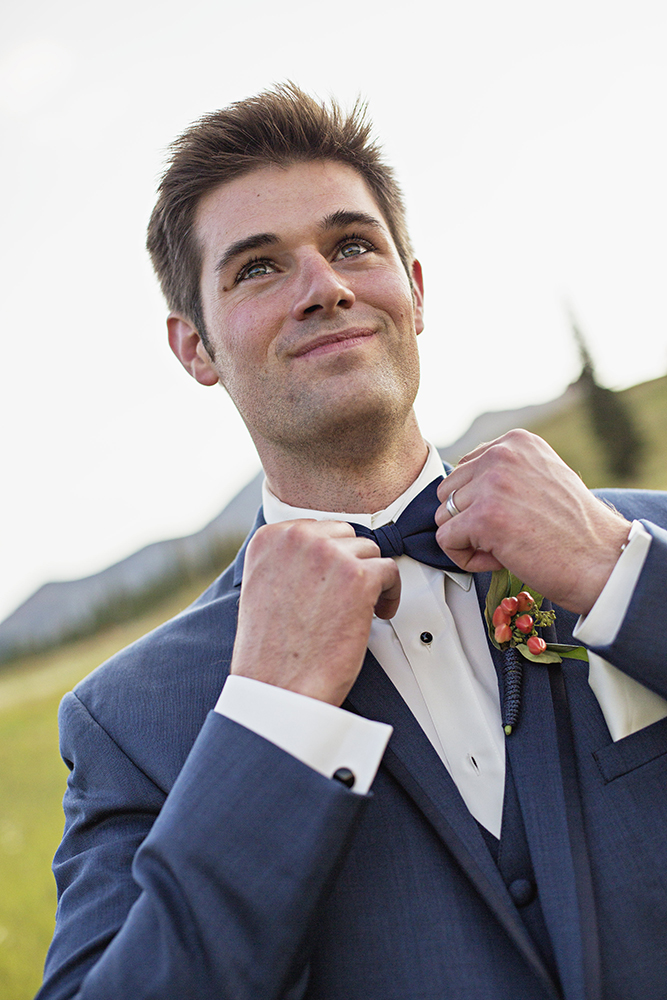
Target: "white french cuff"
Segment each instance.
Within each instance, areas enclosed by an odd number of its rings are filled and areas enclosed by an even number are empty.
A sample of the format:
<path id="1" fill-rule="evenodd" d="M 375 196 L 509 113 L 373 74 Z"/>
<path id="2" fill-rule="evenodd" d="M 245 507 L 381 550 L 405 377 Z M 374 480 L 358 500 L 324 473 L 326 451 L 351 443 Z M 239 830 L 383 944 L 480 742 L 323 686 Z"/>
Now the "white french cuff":
<path id="1" fill-rule="evenodd" d="M 339 768 L 349 768 L 355 776 L 353 791 L 365 795 L 372 784 L 393 729 L 389 725 L 363 718 L 324 702 L 253 679 L 231 674 L 227 679 L 215 707 L 216 711 L 261 736 L 330 779 Z"/>
<path id="2" fill-rule="evenodd" d="M 625 548 L 621 554 L 600 596 L 586 617 L 580 617 L 573 631 L 573 636 L 589 647 L 610 645 L 615 639 L 628 609 L 633 593 L 642 570 L 651 544 L 651 536 L 639 521 L 633 521 Z"/>
<path id="3" fill-rule="evenodd" d="M 589 650 L 589 684 L 599 703 L 613 741 L 618 741 L 667 716 L 667 701 L 595 653 Z M 651 544 L 651 536 L 639 521 L 633 521 L 627 542 L 600 596 L 586 618 L 580 618 L 573 632 L 574 637 L 591 647 L 604 646 L 614 641 L 625 616 Z"/>

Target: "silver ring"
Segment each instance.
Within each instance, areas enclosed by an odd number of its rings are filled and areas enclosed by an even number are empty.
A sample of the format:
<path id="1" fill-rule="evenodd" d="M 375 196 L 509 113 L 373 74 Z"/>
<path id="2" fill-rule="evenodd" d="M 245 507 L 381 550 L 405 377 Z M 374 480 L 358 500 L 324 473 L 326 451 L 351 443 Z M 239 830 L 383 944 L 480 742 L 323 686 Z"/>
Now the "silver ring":
<path id="1" fill-rule="evenodd" d="M 455 490 L 450 493 L 445 502 L 445 506 L 448 513 L 451 518 L 461 513 L 455 503 L 454 498 L 456 491 Z"/>

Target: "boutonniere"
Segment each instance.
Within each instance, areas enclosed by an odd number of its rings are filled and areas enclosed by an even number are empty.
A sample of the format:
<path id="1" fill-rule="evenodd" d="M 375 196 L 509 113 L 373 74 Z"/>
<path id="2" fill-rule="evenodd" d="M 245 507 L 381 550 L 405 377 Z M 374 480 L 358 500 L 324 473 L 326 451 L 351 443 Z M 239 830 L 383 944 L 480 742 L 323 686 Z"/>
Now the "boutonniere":
<path id="1" fill-rule="evenodd" d="M 491 643 L 505 654 L 503 675 L 504 695 L 503 727 L 506 735 L 510 735 L 517 725 L 521 701 L 521 689 L 524 659 L 539 664 L 560 663 L 564 657 L 588 661 L 587 650 L 581 646 L 546 642 L 538 633 L 538 629 L 553 625 L 556 617 L 554 610 L 542 610 L 543 596 L 523 583 L 506 569 L 493 571 L 486 602 L 485 615 Z"/>

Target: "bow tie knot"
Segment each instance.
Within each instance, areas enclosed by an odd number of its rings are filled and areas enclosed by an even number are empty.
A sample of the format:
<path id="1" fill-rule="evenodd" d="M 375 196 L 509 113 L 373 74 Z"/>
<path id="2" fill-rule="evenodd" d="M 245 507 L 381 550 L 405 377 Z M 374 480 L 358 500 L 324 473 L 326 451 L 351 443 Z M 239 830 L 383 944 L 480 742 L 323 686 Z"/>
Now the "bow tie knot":
<path id="1" fill-rule="evenodd" d="M 374 530 L 371 534 L 376 542 L 379 546 L 383 557 L 393 557 L 405 554 L 405 549 L 404 540 L 400 530 L 394 522 L 390 523 Z"/>

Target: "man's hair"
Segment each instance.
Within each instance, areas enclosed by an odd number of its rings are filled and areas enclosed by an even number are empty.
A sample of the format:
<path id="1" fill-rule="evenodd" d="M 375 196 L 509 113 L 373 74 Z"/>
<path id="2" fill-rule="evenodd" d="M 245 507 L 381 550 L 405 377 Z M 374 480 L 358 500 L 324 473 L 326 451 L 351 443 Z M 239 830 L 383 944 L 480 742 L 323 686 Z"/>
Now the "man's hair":
<path id="1" fill-rule="evenodd" d="M 207 339 L 200 294 L 201 250 L 195 231 L 196 212 L 202 197 L 220 185 L 268 164 L 286 166 L 299 162 L 326 160 L 344 163 L 355 169 L 365 180 L 387 222 L 400 258 L 411 280 L 413 255 L 407 228 L 402 196 L 391 168 L 383 162 L 379 146 L 373 140 L 365 105 L 358 100 L 350 113 L 345 113 L 333 99 L 328 106 L 314 99 L 290 82 L 211 113 L 192 125 L 172 144 L 170 161 L 158 188 L 158 198 L 148 226 L 147 247 L 169 308 L 189 318 L 207 345 Z"/>

